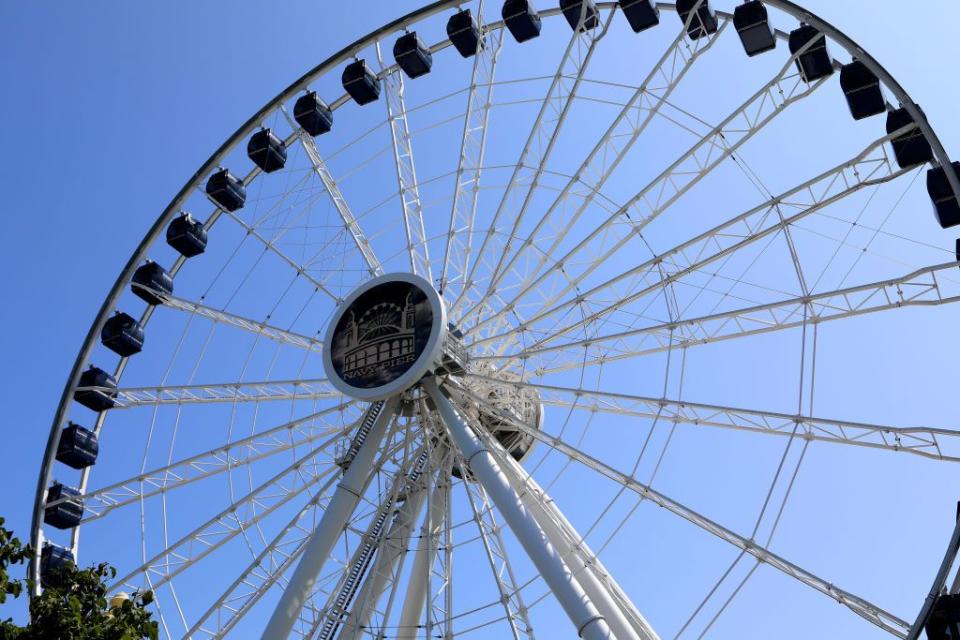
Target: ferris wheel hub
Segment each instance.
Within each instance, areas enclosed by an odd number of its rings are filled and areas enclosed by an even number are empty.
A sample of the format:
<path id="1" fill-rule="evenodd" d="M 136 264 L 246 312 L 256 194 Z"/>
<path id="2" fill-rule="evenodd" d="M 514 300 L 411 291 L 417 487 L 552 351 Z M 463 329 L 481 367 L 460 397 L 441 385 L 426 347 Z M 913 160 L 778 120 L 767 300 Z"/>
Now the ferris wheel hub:
<path id="1" fill-rule="evenodd" d="M 440 369 L 448 370 L 453 368 L 446 312 L 442 299 L 430 283 L 417 275 L 406 273 L 392 273 L 377 277 L 363 284 L 347 297 L 331 318 L 324 342 L 323 361 L 328 380 L 339 390 L 348 396 L 367 401 L 381 400 L 407 390 L 427 374 Z"/>

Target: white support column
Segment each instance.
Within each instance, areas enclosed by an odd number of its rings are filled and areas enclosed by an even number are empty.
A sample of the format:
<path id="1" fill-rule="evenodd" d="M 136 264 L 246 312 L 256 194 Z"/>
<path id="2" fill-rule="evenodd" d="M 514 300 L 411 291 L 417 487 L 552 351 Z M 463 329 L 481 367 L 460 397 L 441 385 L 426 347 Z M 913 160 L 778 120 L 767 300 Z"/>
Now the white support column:
<path id="1" fill-rule="evenodd" d="M 428 595 L 428 576 L 432 569 L 436 558 L 438 534 L 445 517 L 446 492 L 449 485 L 446 480 L 438 475 L 430 496 L 430 504 L 426 515 L 413 565 L 396 636 L 398 640 L 416 640 L 420 622 Z M 444 473 L 441 469 L 438 474 Z"/>
<path id="2" fill-rule="evenodd" d="M 520 493 L 521 502 L 536 518 L 550 541 L 560 552 L 594 603 L 607 620 L 618 639 L 659 640 L 659 636 L 632 604 L 613 577 L 591 550 L 552 500 L 533 478 L 522 472 L 515 460 L 504 458 L 504 465 L 508 467 L 507 472 L 517 483 L 527 485 Z"/>
<path id="3" fill-rule="evenodd" d="M 485 489 L 576 628 L 578 636 L 590 640 L 611 640 L 615 638 L 608 625 L 528 510 L 522 505 L 516 491 L 493 457 L 439 389 L 434 379 L 428 378 L 422 384 L 436 405 L 454 444 L 465 460 L 470 471 Z"/>
<path id="4" fill-rule="evenodd" d="M 394 397 L 384 403 L 378 416 L 336 490 L 320 522 L 308 541 L 302 557 L 262 635 L 263 640 L 282 640 L 288 637 L 306 600 L 313 589 L 318 575 L 357 504 L 371 474 L 373 460 L 398 405 L 398 398 Z"/>

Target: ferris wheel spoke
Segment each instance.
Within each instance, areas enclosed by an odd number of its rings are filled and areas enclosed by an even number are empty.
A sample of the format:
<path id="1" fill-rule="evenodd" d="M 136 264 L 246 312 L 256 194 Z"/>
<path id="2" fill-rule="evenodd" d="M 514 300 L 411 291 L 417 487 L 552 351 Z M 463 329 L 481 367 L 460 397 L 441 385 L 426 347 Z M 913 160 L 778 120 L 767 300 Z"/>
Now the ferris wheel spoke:
<path id="1" fill-rule="evenodd" d="M 172 404 L 213 403 L 283 401 L 311 401 L 327 399 L 344 400 L 344 396 L 325 379 L 299 380 L 179 385 L 170 386 L 121 388 L 117 392 L 117 409 Z M 79 390 L 99 390 L 105 392 L 109 390 L 98 387 L 80 387 Z"/>
<path id="2" fill-rule="evenodd" d="M 155 589 L 171 581 L 178 575 L 226 544 L 246 529 L 256 524 L 315 484 L 324 481 L 319 493 L 324 494 L 339 477 L 333 472 L 338 468 L 331 464 L 319 464 L 313 459 L 323 451 L 321 446 L 298 458 L 287 467 L 256 487 L 250 492 L 189 533 L 185 535 L 143 564 L 114 582 L 108 590 L 113 591 L 123 586 L 137 586 L 132 583 L 137 577 L 149 573 Z"/>
<path id="3" fill-rule="evenodd" d="M 790 106 L 813 94 L 825 80 L 808 85 L 793 70 L 794 55 L 774 77 L 683 154 L 669 167 L 593 230 L 544 272 L 524 284 L 505 309 L 517 308 L 521 299 L 533 292 L 556 291 L 537 305 L 540 310 L 549 309 L 572 291 L 615 253 L 625 246 L 631 237 L 666 211 Z M 606 247 L 607 231 L 624 216 L 630 221 L 631 232 L 618 237 L 611 246 Z M 579 261 L 573 258 L 589 250 L 592 254 L 579 273 L 571 273 L 570 268 Z M 534 273 L 535 276 L 556 250 L 556 241 L 549 251 L 545 251 Z M 551 286 L 549 278 L 562 274 L 564 281 Z"/>
<path id="4" fill-rule="evenodd" d="M 388 122 L 391 134 L 393 151 L 401 204 L 411 268 L 411 272 L 424 278 L 433 284 L 427 238 L 423 218 L 423 210 L 417 178 L 404 94 L 405 88 L 401 70 L 396 67 L 387 70 L 382 57 L 380 41 L 376 45 L 377 56 L 381 67 L 385 92 Z"/>
<path id="5" fill-rule="evenodd" d="M 521 271 L 534 277 L 556 252 L 566 229 L 574 227 L 581 216 L 656 116 L 697 60 L 710 49 L 722 35 L 729 22 L 723 18 L 717 32 L 692 42 L 688 40 L 685 27 L 672 43 L 632 96 L 623 106 L 619 114 L 571 178 L 541 216 L 528 235 L 502 268 L 496 271 L 488 286 L 488 295 L 493 292 L 522 256 L 527 255 L 537 263 Z M 537 249 L 536 239 L 553 215 L 563 207 L 563 220 L 556 225 L 553 242 L 547 250 Z M 521 286 L 521 291 L 507 306 L 513 305 L 535 285 Z M 586 186 L 581 194 L 575 190 Z M 688 21 L 694 19 L 695 14 L 691 13 Z M 472 310 L 466 313 L 467 318 L 472 315 Z M 517 233 L 518 219 L 513 232 Z M 575 206 L 572 214 L 567 213 Z"/>
<path id="6" fill-rule="evenodd" d="M 901 427 L 760 410 L 725 406 L 662 398 L 657 398 L 535 383 L 497 380 L 497 384 L 536 389 L 543 404 L 572 409 L 639 417 L 652 420 L 658 418 L 666 424 L 676 423 L 790 437 L 798 437 L 811 441 L 818 441 L 907 453 L 941 461 L 960 462 L 960 430 L 928 427 Z M 491 380 L 482 376 L 471 376 L 482 379 Z"/>
<path id="7" fill-rule="evenodd" d="M 299 263 L 288 255 L 276 245 L 275 240 L 266 238 L 259 230 L 247 223 L 233 212 L 227 212 L 228 217 L 232 219 L 246 231 L 248 235 L 254 238 L 263 244 L 266 250 L 274 254 L 290 267 L 296 270 L 297 274 L 312 284 L 317 290 L 322 292 L 328 296 L 337 304 L 341 303 L 341 298 L 330 290 L 325 284 L 318 280 L 309 273 L 307 266 Z"/>
<path id="8" fill-rule="evenodd" d="M 384 270 L 368 238 L 362 230 L 331 171 L 319 152 L 312 137 L 297 124 L 290 116 L 286 108 L 282 104 L 280 109 L 290 125 L 298 133 L 297 137 L 312 165 L 314 172 L 321 182 L 340 218 L 368 267 L 371 276 L 380 275 Z"/>
<path id="9" fill-rule="evenodd" d="M 255 435 L 228 443 L 159 468 L 84 493 L 84 509 L 87 514 L 80 522 L 85 523 L 105 516 L 117 509 L 160 494 L 168 495 L 177 489 L 241 467 L 245 467 L 280 453 L 315 443 L 322 438 L 329 438 L 319 445 L 320 450 L 326 450 L 343 436 L 344 427 L 323 420 L 327 415 L 349 409 L 353 403 L 346 403 L 280 425 Z M 50 508 L 64 501 L 66 497 L 46 504 Z"/>
<path id="10" fill-rule="evenodd" d="M 806 218 L 822 209 L 866 188 L 882 185 L 907 174 L 909 169 L 894 169 L 883 145 L 897 135 L 903 135 L 901 131 L 877 140 L 854 158 L 755 207 L 602 283 L 528 317 L 528 326 L 590 300 L 601 294 L 614 302 L 584 314 L 582 319 L 558 329 L 551 329 L 548 335 L 531 344 L 530 350 L 539 348 L 577 329 L 581 329 L 647 295 L 663 290 L 664 286 L 674 282 Z M 795 210 L 791 215 L 784 217 L 774 214 L 778 207 Z M 488 336 L 471 344 L 478 345 L 503 336 Z M 618 291 L 617 286 L 626 287 Z"/>
<path id="11" fill-rule="evenodd" d="M 910 624 L 876 605 L 817 576 L 811 572 L 763 547 L 753 540 L 742 536 L 645 484 L 635 478 L 608 465 L 560 439 L 528 425 L 511 415 L 474 396 L 475 401 L 483 402 L 486 407 L 501 419 L 550 448 L 658 506 L 683 519 L 754 557 L 758 562 L 769 565 L 805 585 L 829 597 L 880 628 L 898 637 L 905 637 L 910 628 Z"/>
<path id="12" fill-rule="evenodd" d="M 440 293 L 450 299 L 455 299 L 448 290 L 451 285 L 457 287 L 461 294 L 466 288 L 467 267 L 470 263 L 476 214 L 479 197 L 481 176 L 487 138 L 487 129 L 492 102 L 496 69 L 504 38 L 504 29 L 491 29 L 482 32 L 483 46 L 479 46 L 475 54 L 463 130 L 458 167 L 455 176 L 455 188 L 439 288 Z"/>
<path id="13" fill-rule="evenodd" d="M 575 75 L 565 75 L 560 80 L 561 85 L 572 80 L 573 84 L 568 93 L 567 99 L 556 115 L 556 121 L 545 146 L 538 147 L 539 157 L 530 158 L 526 148 L 521 156 L 517 169 L 501 201 L 501 208 L 508 200 L 511 189 L 518 178 L 526 186 L 520 203 L 513 217 L 513 225 L 507 236 L 506 243 L 502 250 L 498 251 L 496 261 L 489 275 L 485 296 L 489 296 L 494 291 L 503 271 L 511 264 L 504 261 L 511 255 L 514 239 L 518 237 L 520 227 L 529 211 L 530 206 L 555 147 L 568 115 L 597 45 L 606 35 L 616 13 L 616 8 L 608 12 L 602 27 L 589 30 L 585 29 L 579 33 L 575 30 L 574 38 L 578 40 L 578 51 L 586 42 L 587 48 L 580 64 L 575 67 Z M 523 176 L 519 169 L 526 164 L 536 166 L 531 175 Z M 464 320 L 472 315 L 472 310 L 465 313 Z M 599 34 L 594 33 L 599 30 Z"/>
<path id="14" fill-rule="evenodd" d="M 558 68 L 544 97 L 500 202 L 470 266 L 461 292 L 451 307 L 451 314 L 465 302 L 477 283 L 477 270 L 489 257 L 499 252 L 499 248 L 493 245 L 498 236 L 497 226 L 508 207 L 508 203 L 516 188 L 522 184 L 529 184 L 528 197 L 534 189 L 540 172 L 545 168 L 548 157 L 567 113 L 578 91 L 598 37 L 593 28 L 574 32 L 561 58 Z M 611 11 L 603 31 L 605 33 L 614 11 Z M 546 145 L 541 144 L 544 139 L 548 141 Z M 505 244 L 509 246 L 509 237 Z"/>
<path id="15" fill-rule="evenodd" d="M 162 307 L 184 312 L 213 320 L 214 322 L 233 326 L 268 339 L 312 351 L 322 351 L 323 343 L 318 338 L 306 336 L 242 316 L 208 306 L 200 302 L 179 298 L 135 284 L 134 288 L 148 291 L 163 300 Z"/>
<path id="16" fill-rule="evenodd" d="M 525 605 L 518 587 L 515 574 L 511 564 L 496 520 L 485 491 L 476 483 L 464 482 L 463 487 L 475 523 L 500 597 L 499 600 L 502 606 L 514 640 L 520 640 L 521 636 L 533 640 L 534 636 Z"/>
<path id="17" fill-rule="evenodd" d="M 678 348 L 689 348 L 800 327 L 808 320 L 819 323 L 846 319 L 911 307 L 929 307 L 951 304 L 960 300 L 960 287 L 948 276 L 955 272 L 958 264 L 951 262 L 918 270 L 903 276 L 874 283 L 735 309 L 705 316 L 658 324 L 566 343 L 537 347 L 508 356 L 475 356 L 474 360 L 540 360 L 545 363 L 535 369 L 538 375 L 546 375 L 569 369 L 640 357 Z M 548 354 L 556 355 L 559 359 L 546 360 Z"/>

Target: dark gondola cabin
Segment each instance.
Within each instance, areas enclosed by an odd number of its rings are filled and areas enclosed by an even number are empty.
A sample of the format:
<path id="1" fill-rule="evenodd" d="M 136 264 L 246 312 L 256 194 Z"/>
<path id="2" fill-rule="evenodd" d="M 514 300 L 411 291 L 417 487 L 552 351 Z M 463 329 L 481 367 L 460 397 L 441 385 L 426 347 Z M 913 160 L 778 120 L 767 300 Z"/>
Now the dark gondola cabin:
<path id="1" fill-rule="evenodd" d="M 595 29 L 599 24 L 599 13 L 594 0 L 560 0 L 560 7 L 568 23 L 573 30 L 577 30 L 578 28 L 582 31 Z"/>
<path id="2" fill-rule="evenodd" d="M 715 13 L 709 4 L 709 0 L 703 0 L 694 13 L 693 9 L 697 6 L 698 0 L 677 0 L 676 9 L 681 20 L 686 25 L 688 37 L 695 40 L 717 32 L 719 24 Z"/>
<path id="3" fill-rule="evenodd" d="M 928 171 L 926 179 L 928 192 L 933 203 L 935 215 L 939 224 L 944 229 L 960 225 L 960 206 L 948 180 L 947 168 L 937 167 Z M 949 169 L 960 178 L 960 162 L 954 162 Z"/>
<path id="4" fill-rule="evenodd" d="M 914 127 L 912 130 L 893 138 L 891 142 L 898 165 L 902 168 L 913 167 L 933 160 L 933 153 L 930 144 L 919 127 Z M 891 135 L 915 122 L 905 107 L 888 113 L 886 128 L 887 134 Z"/>
<path id="5" fill-rule="evenodd" d="M 746 53 L 751 57 L 776 49 L 777 40 L 770 24 L 766 7 L 760 0 L 752 0 L 736 7 L 734 14 L 734 24 Z"/>
<path id="6" fill-rule="evenodd" d="M 287 151 L 283 142 L 268 128 L 264 128 L 251 136 L 247 148 L 248 157 L 262 170 L 268 174 L 284 167 L 287 157 Z"/>
<path id="7" fill-rule="evenodd" d="M 225 211 L 232 212 L 244 207 L 246 196 L 246 190 L 243 182 L 234 176 L 226 169 L 221 169 L 210 176 L 206 186 L 206 193 L 215 204 Z"/>
<path id="8" fill-rule="evenodd" d="M 316 92 L 308 92 L 297 100 L 294 106 L 294 119 L 309 135 L 315 137 L 331 131 L 333 122 L 333 112 L 325 102 L 317 96 Z"/>
<path id="9" fill-rule="evenodd" d="M 871 72 L 864 63 L 859 60 L 855 60 L 841 68 L 840 83 L 853 118 L 859 120 L 885 112 L 887 108 L 879 80 L 876 75 Z"/>
<path id="10" fill-rule="evenodd" d="M 379 98 L 381 88 L 379 80 L 361 58 L 346 66 L 342 74 L 342 86 L 358 105 L 364 105 L 374 102 Z"/>
<path id="11" fill-rule="evenodd" d="M 812 83 L 834 73 L 833 62 L 828 50 L 825 36 L 811 25 L 803 24 L 798 28 L 790 33 L 789 40 L 789 48 L 792 55 L 797 56 L 796 64 L 805 82 Z"/>
<path id="12" fill-rule="evenodd" d="M 102 344 L 122 357 L 128 357 L 140 352 L 144 343 L 144 330 L 138 321 L 126 313 L 118 312 L 106 321 L 101 331 L 101 340 Z"/>
<path id="13" fill-rule="evenodd" d="M 73 488 L 54 482 L 48 490 L 46 500 L 47 505 L 44 511 L 44 523 L 60 529 L 73 528 L 79 524 L 83 514 L 83 500 L 79 491 Z M 62 499 L 64 500 L 54 505 L 50 504 Z"/>
<path id="14" fill-rule="evenodd" d="M 171 221 L 166 232 L 166 240 L 168 244 L 186 258 L 194 257 L 203 253 L 207 245 L 208 236 L 203 224 L 196 220 L 188 213 L 184 213 Z"/>
<path id="15" fill-rule="evenodd" d="M 415 32 L 411 32 L 404 35 L 395 42 L 393 50 L 394 57 L 398 65 L 410 79 L 414 79 L 429 73 L 432 67 L 432 55 L 428 48 Z"/>
<path id="16" fill-rule="evenodd" d="M 465 9 L 452 15 L 447 22 L 446 29 L 449 39 L 460 55 L 465 58 L 475 55 L 479 47 L 483 46 L 480 29 L 478 25 L 472 16 L 470 9 Z"/>
<path id="17" fill-rule="evenodd" d="M 506 0 L 502 8 L 502 16 L 511 34 L 518 43 L 524 42 L 535 38 L 540 35 L 542 25 L 540 16 L 528 0 Z"/>
<path id="18" fill-rule="evenodd" d="M 75 558 L 72 552 L 68 549 L 50 543 L 46 543 L 42 546 L 40 561 L 40 578 L 41 586 L 48 587 L 51 583 L 51 579 L 54 573 L 58 570 L 66 567 L 75 565 Z"/>
<path id="19" fill-rule="evenodd" d="M 113 376 L 94 366 L 92 366 L 81 374 L 78 385 L 78 389 L 74 395 L 74 399 L 80 404 L 96 412 L 107 410 L 116 406 L 117 388 L 117 383 Z"/>
<path id="20" fill-rule="evenodd" d="M 75 469 L 82 469 L 95 464 L 99 450 L 98 439 L 95 433 L 83 427 L 71 422 L 61 433 L 56 455 L 56 459 L 60 462 Z"/>
<path id="21" fill-rule="evenodd" d="M 173 279 L 165 269 L 156 262 L 148 261 L 136 270 L 131 280 L 131 289 L 134 294 L 151 305 L 163 304 L 165 296 L 173 294 Z"/>
<path id="22" fill-rule="evenodd" d="M 618 0 L 619 6 L 627 20 L 632 30 L 636 33 L 640 32 L 658 25 L 660 20 L 659 11 L 654 0 Z"/>
<path id="23" fill-rule="evenodd" d="M 926 635 L 929 640 L 960 640 L 960 594 L 946 594 L 940 596 L 934 606 L 930 616 L 925 626 Z"/>

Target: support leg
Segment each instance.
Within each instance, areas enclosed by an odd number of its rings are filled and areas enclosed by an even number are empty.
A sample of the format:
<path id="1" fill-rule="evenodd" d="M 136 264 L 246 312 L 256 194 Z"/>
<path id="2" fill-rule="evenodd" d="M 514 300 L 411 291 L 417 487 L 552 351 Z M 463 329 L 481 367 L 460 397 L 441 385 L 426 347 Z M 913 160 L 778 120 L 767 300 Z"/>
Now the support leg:
<path id="1" fill-rule="evenodd" d="M 599 613 L 569 569 L 528 510 L 521 503 L 516 491 L 493 457 L 438 387 L 434 379 L 426 379 L 422 385 L 436 405 L 454 444 L 465 460 L 470 471 L 483 486 L 573 623 L 580 637 L 590 640 L 610 640 L 615 638 L 606 621 Z"/>
<path id="2" fill-rule="evenodd" d="M 534 480 L 522 471 L 514 460 L 504 458 L 503 464 L 508 474 L 519 486 L 527 485 L 520 493 L 521 502 L 535 517 L 550 541 L 560 552 L 596 606 L 607 619 L 618 639 L 659 640 L 657 634 L 633 605 L 613 578 L 552 500 Z"/>
<path id="3" fill-rule="evenodd" d="M 436 558 L 438 534 L 445 517 L 446 488 L 448 483 L 446 478 L 438 477 L 430 497 L 430 505 L 423 527 L 411 574 L 406 596 L 404 600 L 397 636 L 397 640 L 415 640 L 427 597 L 428 583 L 427 576 L 432 569 Z"/>
<path id="4" fill-rule="evenodd" d="M 373 460 L 398 405 L 398 398 L 394 397 L 383 404 L 371 428 L 348 468 L 330 501 L 320 522 L 307 543 L 303 555 L 262 635 L 263 640 L 282 640 L 288 637 L 305 602 L 314 588 L 318 575 L 357 504 L 370 476 Z"/>

